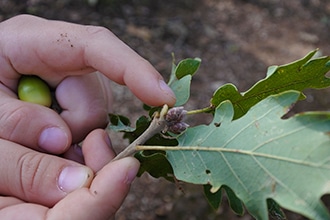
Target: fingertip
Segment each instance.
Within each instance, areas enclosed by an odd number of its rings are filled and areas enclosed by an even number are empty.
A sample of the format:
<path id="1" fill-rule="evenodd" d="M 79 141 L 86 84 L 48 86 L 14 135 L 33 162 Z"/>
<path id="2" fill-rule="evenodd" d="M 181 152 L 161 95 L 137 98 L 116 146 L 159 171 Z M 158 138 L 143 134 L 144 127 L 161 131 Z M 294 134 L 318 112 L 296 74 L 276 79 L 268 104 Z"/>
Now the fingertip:
<path id="1" fill-rule="evenodd" d="M 132 183 L 136 176 L 139 170 L 140 164 L 138 160 L 136 158 L 132 157 L 127 157 L 117 161 L 119 162 L 117 163 L 121 163 L 117 166 L 121 166 L 126 167 L 126 171 L 125 175 L 124 180 L 123 182 L 128 185 L 129 185 Z"/>
<path id="2" fill-rule="evenodd" d="M 125 83 L 130 90 L 131 90 L 133 94 L 143 102 L 148 105 L 153 106 L 161 106 L 165 104 L 172 106 L 175 104 L 176 100 L 175 94 L 171 89 L 164 81 L 159 74 L 145 74 L 145 77 L 138 74 L 135 75 L 131 74 L 131 77 L 125 77 Z"/>
<path id="3" fill-rule="evenodd" d="M 173 91 L 168 85 L 168 84 L 163 81 L 164 80 L 159 80 L 159 86 L 160 88 L 163 92 L 165 98 L 164 99 L 164 103 L 162 104 L 166 104 L 170 106 L 174 106 L 174 105 L 176 101 L 176 97 Z"/>
<path id="4" fill-rule="evenodd" d="M 68 134 L 62 128 L 56 127 L 49 127 L 44 129 L 41 133 L 39 137 L 38 143 L 39 147 L 48 152 L 57 153 L 62 153 L 68 147 L 70 142 Z"/>
<path id="5" fill-rule="evenodd" d="M 91 183 L 94 176 L 93 171 L 88 167 L 74 165 L 72 166 L 68 166 L 63 169 L 60 174 L 58 179 L 58 183 L 59 189 L 66 193 L 69 193 L 77 189 L 84 187 L 88 187 Z"/>
<path id="6" fill-rule="evenodd" d="M 84 141 L 83 140 L 82 148 L 85 164 L 89 167 L 95 172 L 96 172 L 100 170 L 106 165 L 114 158 L 115 154 L 114 150 L 112 149 L 111 142 L 107 133 L 102 129 L 97 129 L 90 132 Z"/>
<path id="7" fill-rule="evenodd" d="M 70 146 L 72 138 L 71 133 L 65 122 L 62 119 L 56 112 L 49 108 L 40 105 L 22 101 L 3 95 L 0 100 L 0 124 L 7 125 L 0 128 L 0 137 L 39 151 L 57 154 L 65 152 Z"/>
<path id="8" fill-rule="evenodd" d="M 71 219 L 108 219 L 114 216 L 118 209 L 119 209 L 129 190 L 130 184 L 134 179 L 139 168 L 139 163 L 135 158 L 129 157 L 109 163 L 98 172 L 92 182 L 90 188 L 81 188 L 69 194 L 52 208 L 48 214 L 56 219 L 67 219 L 69 215 Z M 87 208 L 89 212 L 81 212 Z M 72 204 L 76 204 L 73 207 Z"/>
<path id="9" fill-rule="evenodd" d="M 126 157 L 118 160 L 112 161 L 108 164 L 101 170 L 97 173 L 100 174 L 106 172 L 110 173 L 113 172 L 112 176 L 111 174 L 111 179 L 114 180 L 116 179 L 115 183 L 119 184 L 126 183 L 124 184 L 129 185 L 132 183 L 136 176 L 138 172 L 140 167 L 140 163 L 136 158 L 132 157 Z"/>
<path id="10" fill-rule="evenodd" d="M 70 76 L 64 79 L 56 88 L 56 97 L 59 104 L 63 109 L 60 115 L 71 130 L 72 140 L 73 143 L 80 143 L 93 129 L 100 128 L 105 128 L 108 122 L 108 110 L 109 96 L 102 89 L 102 84 L 99 80 L 96 73 L 92 73 L 84 76 Z"/>
<path id="11" fill-rule="evenodd" d="M 136 176 L 140 167 L 140 163 L 139 162 L 136 158 L 132 157 L 127 157 L 109 163 L 101 170 L 97 173 L 96 177 L 99 176 L 103 176 L 103 178 L 109 178 L 108 185 L 111 184 L 114 188 L 118 187 L 118 190 L 123 187 L 124 187 L 124 191 L 128 189 L 127 187 L 132 183 Z"/>

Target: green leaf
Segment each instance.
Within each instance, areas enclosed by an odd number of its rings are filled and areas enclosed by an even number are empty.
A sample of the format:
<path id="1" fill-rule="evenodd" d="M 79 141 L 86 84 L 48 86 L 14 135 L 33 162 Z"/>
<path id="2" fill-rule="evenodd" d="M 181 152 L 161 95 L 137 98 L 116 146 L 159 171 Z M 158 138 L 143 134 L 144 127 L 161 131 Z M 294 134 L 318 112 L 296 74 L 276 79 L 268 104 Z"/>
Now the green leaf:
<path id="1" fill-rule="evenodd" d="M 214 210 L 218 209 L 221 203 L 222 197 L 222 189 L 226 191 L 228 201 L 231 208 L 235 213 L 236 214 L 242 216 L 244 213 L 244 208 L 242 203 L 240 199 L 238 199 L 234 192 L 228 187 L 226 186 L 222 186 L 217 192 L 213 193 L 211 191 L 212 186 L 208 184 L 206 185 L 204 185 L 204 193 L 209 203 Z"/>
<path id="2" fill-rule="evenodd" d="M 187 75 L 179 80 L 175 80 L 170 86 L 170 87 L 173 91 L 175 95 L 177 100 L 176 101 L 175 106 L 181 106 L 185 104 L 189 99 L 190 95 L 190 91 L 191 79 L 192 79 L 191 75 Z"/>
<path id="3" fill-rule="evenodd" d="M 244 211 L 243 203 L 241 201 L 230 188 L 226 186 L 222 186 L 217 192 L 213 193 L 211 191 L 212 186 L 208 184 L 203 186 L 203 190 L 204 188 L 204 193 L 209 203 L 214 210 L 218 209 L 221 203 L 222 199 L 222 190 L 223 188 L 226 192 L 228 201 L 231 208 L 235 213 L 236 214 L 243 217 Z M 284 213 L 280 207 L 274 200 L 268 198 L 267 203 L 268 209 L 270 216 L 274 219 L 282 220 L 286 219 L 286 217 Z"/>
<path id="4" fill-rule="evenodd" d="M 222 194 L 222 190 L 223 188 L 226 192 L 229 203 L 230 208 L 235 212 L 235 214 L 242 216 L 244 213 L 243 203 L 242 202 L 229 187 L 225 186 L 222 186 L 217 192 L 213 193 L 211 191 L 212 186 L 210 185 L 204 185 L 204 193 L 209 203 L 214 210 L 218 209 L 221 203 Z"/>
<path id="5" fill-rule="evenodd" d="M 160 151 L 141 151 L 137 153 L 136 152 L 135 156 L 140 162 L 141 163 L 140 168 L 137 176 L 141 176 L 144 172 L 147 172 L 152 176 L 156 178 L 164 177 L 166 179 L 173 182 L 173 170 L 170 164 L 166 158 L 164 152 Z"/>
<path id="6" fill-rule="evenodd" d="M 274 219 L 281 220 L 285 220 L 286 218 L 286 217 L 280 206 L 273 200 L 272 199 L 268 199 L 267 202 L 267 204 L 270 216 Z"/>
<path id="7" fill-rule="evenodd" d="M 175 74 L 177 79 L 180 79 L 188 75 L 189 75 L 193 76 L 198 70 L 200 66 L 201 62 L 201 60 L 200 58 L 196 58 L 192 59 L 193 58 L 188 58 L 179 62 L 175 69 Z"/>
<path id="8" fill-rule="evenodd" d="M 204 193 L 209 203 L 214 210 L 217 210 L 219 207 L 221 203 L 222 197 L 222 191 L 221 189 L 216 192 L 213 193 L 209 190 L 213 187 L 212 186 L 208 184 L 203 186 Z"/>
<path id="9" fill-rule="evenodd" d="M 123 131 L 125 132 L 123 137 L 129 140 L 130 144 L 131 143 L 138 137 L 147 129 L 150 124 L 151 119 L 145 116 L 141 116 L 136 122 L 135 128 L 133 130 L 129 131 Z"/>
<path id="10" fill-rule="evenodd" d="M 168 84 L 175 94 L 177 100 L 175 104 L 175 106 L 180 106 L 185 104 L 188 100 L 190 96 L 190 87 L 192 76 L 196 73 L 199 68 L 201 61 L 201 59 L 197 58 L 191 59 L 193 58 L 188 58 L 179 62 L 177 66 L 173 63 L 171 76 L 169 81 Z"/>
<path id="11" fill-rule="evenodd" d="M 196 184 L 212 184 L 211 192 L 216 192 L 224 185 L 230 188 L 245 205 L 248 211 L 257 219 L 268 219 L 267 199 L 272 199 L 282 207 L 301 214 L 312 219 L 323 220 L 330 219 L 330 215 L 319 198 L 330 191 L 330 112 L 318 112 L 302 113 L 288 119 L 281 118 L 300 97 L 300 92 L 290 91 L 269 97 L 257 104 L 243 117 L 233 121 L 234 111 L 233 105 L 228 101 L 224 102 L 216 109 L 213 122 L 208 125 L 202 125 L 187 129 L 185 133 L 178 137 L 179 146 L 166 148 L 167 157 L 172 166 L 177 179 Z"/>
<path id="12" fill-rule="evenodd" d="M 242 116 L 255 104 L 269 96 L 269 95 L 278 94 L 285 91 L 292 90 L 296 90 L 301 92 L 305 89 L 310 88 L 320 89 L 330 86 L 330 78 L 328 78 L 324 75 L 330 70 L 329 62 L 330 58 L 329 56 L 313 59 L 312 58 L 318 50 L 314 50 L 302 59 L 286 65 L 280 66 L 272 66 L 268 68 L 267 74 L 266 78 L 258 82 L 250 89 L 244 93 L 239 93 L 236 87 L 231 84 L 226 84 L 216 90 L 211 100 L 211 105 L 216 107 L 222 102 L 226 100 L 230 100 L 234 107 L 234 120 Z M 300 98 L 302 99 L 306 96 L 302 94 Z"/>
<path id="13" fill-rule="evenodd" d="M 222 189 L 223 187 L 226 192 L 229 203 L 230 206 L 233 211 L 238 215 L 242 216 L 244 213 L 243 203 L 241 201 L 229 187 L 225 186 L 221 187 Z"/>
<path id="14" fill-rule="evenodd" d="M 120 115 L 110 114 L 109 113 L 110 123 L 108 127 L 108 128 L 114 131 L 120 132 L 127 131 L 125 132 L 130 132 L 135 130 L 135 128 L 130 127 L 130 122 L 128 118 L 124 116 Z"/>

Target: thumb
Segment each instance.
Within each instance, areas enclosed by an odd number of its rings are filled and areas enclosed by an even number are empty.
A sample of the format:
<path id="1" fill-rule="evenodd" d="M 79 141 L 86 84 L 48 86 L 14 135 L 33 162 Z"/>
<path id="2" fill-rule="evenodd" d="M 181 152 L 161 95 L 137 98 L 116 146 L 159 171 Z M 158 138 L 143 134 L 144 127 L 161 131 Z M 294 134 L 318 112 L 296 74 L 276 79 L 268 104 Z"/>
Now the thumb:
<path id="1" fill-rule="evenodd" d="M 130 186 L 138 171 L 139 167 L 139 162 L 134 158 L 128 157 L 108 164 L 99 171 L 89 188 L 81 188 L 71 193 L 52 208 L 47 215 L 50 219 L 78 219 L 82 220 L 97 219 L 108 219 L 112 217 L 120 207 L 129 190 Z M 83 211 L 87 209 L 89 211 Z"/>
<path id="2" fill-rule="evenodd" d="M 7 94 L 7 93 L 0 91 L 0 125 L 7 125 L 5 126 L 0 126 L 0 138 L 12 141 L 34 149 L 58 154 L 64 152 L 71 144 L 72 137 L 70 130 L 67 125 L 59 115 L 54 111 L 46 107 L 21 101 L 14 97 Z"/>
<path id="3" fill-rule="evenodd" d="M 93 73 L 88 75 L 67 77 L 56 87 L 56 97 L 59 104 L 63 110 L 60 115 L 71 130 L 72 138 L 72 143 L 78 143 L 83 140 L 90 131 L 96 128 L 105 128 L 108 122 L 108 115 L 111 99 L 111 98 L 102 82 L 99 78 L 100 74 Z M 104 77 L 107 82 L 111 81 Z"/>
<path id="4" fill-rule="evenodd" d="M 63 198 L 69 193 L 84 186 L 89 186 L 93 176 L 93 171 L 89 168 L 68 160 L 51 155 L 40 153 L 6 140 L 0 139 L 0 176 L 0 195 L 12 196 L 28 202 L 44 205 L 50 207 Z"/>

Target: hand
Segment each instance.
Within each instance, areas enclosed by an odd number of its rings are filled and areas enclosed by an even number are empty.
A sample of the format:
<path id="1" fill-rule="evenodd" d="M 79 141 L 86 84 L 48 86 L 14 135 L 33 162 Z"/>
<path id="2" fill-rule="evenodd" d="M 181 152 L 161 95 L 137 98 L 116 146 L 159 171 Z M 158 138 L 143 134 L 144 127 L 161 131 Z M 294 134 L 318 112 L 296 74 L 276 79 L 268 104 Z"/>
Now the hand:
<path id="1" fill-rule="evenodd" d="M 0 176 L 0 195 L 7 195 L 0 198 L 0 217 L 16 218 L 52 217 L 56 219 L 64 219 L 66 214 L 78 219 L 101 218 L 111 216 L 117 210 L 128 190 L 129 184 L 137 173 L 138 163 L 134 158 L 128 158 L 107 164 L 113 157 L 114 153 L 107 147 L 100 147 L 100 136 L 92 133 L 86 139 L 81 150 L 86 166 L 58 157 L 41 153 L 33 150 L 43 151 L 58 154 L 66 152 L 67 157 L 72 158 L 74 147 L 68 150 L 72 142 L 76 143 L 83 139 L 90 130 L 106 125 L 108 109 L 111 104 L 110 92 L 104 76 L 118 83 L 127 85 L 136 96 L 149 105 L 175 104 L 175 97 L 154 68 L 105 28 L 72 24 L 58 21 L 51 21 L 24 14 L 0 23 L 0 152 Z M 18 80 L 22 74 L 38 75 L 56 90 L 56 97 L 64 111 L 59 115 L 50 109 L 18 100 L 16 94 Z M 92 171 L 97 172 L 97 176 L 92 180 Z M 105 74 L 90 74 L 96 70 Z M 90 188 L 81 188 L 88 185 L 92 181 Z"/>
<path id="2" fill-rule="evenodd" d="M 5 140 L 0 140 L 0 149 L 1 153 L 0 164 L 0 192 L 13 195 L 0 197 L 0 219 L 77 219 L 81 220 L 98 219 L 108 219 L 113 216 L 119 208 L 128 192 L 130 184 L 133 180 L 139 168 L 139 164 L 137 160 L 133 158 L 126 158 L 113 162 L 108 163 L 115 156 L 109 145 L 109 141 L 106 133 L 103 130 L 99 129 L 90 133 L 87 137 L 82 146 L 82 151 L 87 167 L 65 159 L 35 151 Z M 94 171 L 97 174 L 93 180 Z M 17 166 L 12 166 L 12 164 L 17 164 Z"/>
<path id="3" fill-rule="evenodd" d="M 139 98 L 147 104 L 152 105 L 175 104 L 174 94 L 164 82 L 160 74 L 147 62 L 105 28 L 92 26 L 86 26 L 57 21 L 51 21 L 28 15 L 21 15 L 0 23 L 0 64 L 1 68 L 0 77 L 0 138 L 13 141 L 33 149 L 57 154 L 65 152 L 71 144 L 79 142 L 92 130 L 106 125 L 108 109 L 111 104 L 107 82 L 104 76 L 89 74 L 97 70 L 110 79 L 120 84 L 125 84 Z M 17 84 L 21 74 L 29 74 L 38 75 L 56 90 L 56 97 L 64 111 L 59 115 L 50 109 L 33 104 L 17 100 L 16 94 Z"/>

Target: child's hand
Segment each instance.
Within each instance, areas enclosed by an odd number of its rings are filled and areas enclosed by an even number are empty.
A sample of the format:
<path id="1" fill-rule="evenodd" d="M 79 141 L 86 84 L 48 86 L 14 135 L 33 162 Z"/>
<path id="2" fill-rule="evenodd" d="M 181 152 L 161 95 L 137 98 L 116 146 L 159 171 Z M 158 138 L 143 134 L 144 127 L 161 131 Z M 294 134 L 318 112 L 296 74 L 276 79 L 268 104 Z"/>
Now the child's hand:
<path id="1" fill-rule="evenodd" d="M 111 105 L 110 90 L 106 77 L 118 83 L 127 85 L 130 90 L 140 99 L 147 104 L 152 105 L 174 104 L 175 100 L 174 94 L 164 82 L 160 74 L 147 62 L 105 28 L 92 26 L 86 26 L 58 21 L 52 21 L 28 15 L 21 15 L 0 23 L 0 137 L 35 149 L 58 154 L 66 151 L 72 143 L 76 143 L 80 141 L 93 129 L 105 126 L 108 120 L 107 114 Z M 50 109 L 18 100 L 16 95 L 17 84 L 22 74 L 37 75 L 46 81 L 52 88 L 56 89 L 56 97 L 64 111 L 59 115 Z M 105 75 L 89 74 L 97 70 Z"/>

